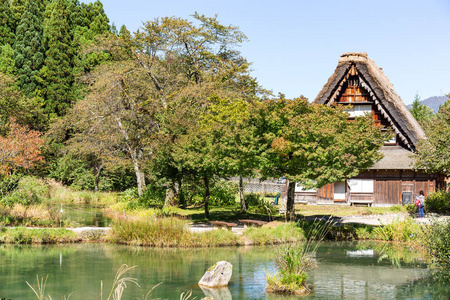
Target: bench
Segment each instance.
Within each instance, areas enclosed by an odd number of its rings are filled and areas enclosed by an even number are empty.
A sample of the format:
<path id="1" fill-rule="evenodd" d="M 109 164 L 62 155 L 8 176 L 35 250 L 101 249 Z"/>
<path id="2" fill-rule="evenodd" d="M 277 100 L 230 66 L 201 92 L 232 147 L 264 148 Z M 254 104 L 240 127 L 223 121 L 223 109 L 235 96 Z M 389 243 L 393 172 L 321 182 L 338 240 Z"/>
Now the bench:
<path id="1" fill-rule="evenodd" d="M 259 227 L 263 225 L 269 223 L 265 221 L 253 220 L 245 219 L 243 220 L 238 220 L 239 222 L 244 224 L 244 227 L 251 226 L 255 226 Z"/>
<path id="2" fill-rule="evenodd" d="M 235 223 L 220 221 L 210 221 L 211 224 L 219 228 L 221 228 L 225 227 L 229 230 L 231 230 L 233 226 L 234 227 L 238 225 Z"/>
<path id="3" fill-rule="evenodd" d="M 373 205 L 373 201 L 371 200 L 349 200 L 350 205 L 353 206 L 356 204 L 365 204 L 369 207 Z"/>

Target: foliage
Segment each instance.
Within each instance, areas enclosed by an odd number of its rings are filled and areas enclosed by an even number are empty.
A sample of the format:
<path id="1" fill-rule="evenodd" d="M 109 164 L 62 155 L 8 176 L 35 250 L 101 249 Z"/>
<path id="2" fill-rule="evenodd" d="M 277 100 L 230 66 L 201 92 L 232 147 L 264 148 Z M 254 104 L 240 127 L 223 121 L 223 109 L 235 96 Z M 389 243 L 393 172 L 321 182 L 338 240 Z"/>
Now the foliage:
<path id="1" fill-rule="evenodd" d="M 372 234 L 372 238 L 375 239 L 387 241 L 406 242 L 411 242 L 415 241 L 420 240 L 422 236 L 422 232 L 421 225 L 417 224 L 413 218 L 408 218 L 404 220 L 397 219 L 391 222 L 382 226 L 374 228 Z"/>
<path id="2" fill-rule="evenodd" d="M 248 210 L 246 210 L 250 213 L 266 214 L 269 213 L 273 215 L 277 214 L 278 210 L 277 208 L 272 206 L 268 201 L 266 201 L 264 197 L 260 195 L 252 193 L 248 194 L 247 193 L 244 197 Z"/>
<path id="3" fill-rule="evenodd" d="M 358 174 L 361 170 L 366 169 L 381 157 L 378 150 L 390 136 L 387 134 L 383 134 L 378 127 L 374 126 L 372 118 L 366 117 L 357 117 L 353 122 L 348 122 L 348 115 L 343 108 L 335 108 L 322 105 L 310 105 L 304 97 L 288 100 L 282 96 L 278 99 L 271 99 L 255 106 L 252 116 L 252 121 L 256 126 L 262 149 L 262 166 L 261 171 L 266 177 L 277 178 L 284 176 L 289 180 L 287 210 L 290 220 L 294 219 L 294 195 L 295 183 L 299 181 L 305 188 L 321 187 L 329 183 L 338 182 Z"/>
<path id="4" fill-rule="evenodd" d="M 329 227 L 331 225 L 331 221 L 325 222 L 314 222 L 307 232 L 306 236 L 307 242 L 300 244 L 287 244 L 277 249 L 276 263 L 278 271 L 274 274 L 266 274 L 268 280 L 267 291 L 275 293 L 296 294 L 302 294 L 310 291 L 306 284 L 307 275 L 307 271 L 317 266 L 314 257 L 314 253 L 317 249 L 320 243 L 325 237 Z"/>
<path id="5" fill-rule="evenodd" d="M 80 242 L 77 234 L 70 230 L 64 229 L 30 229 L 23 227 L 16 227 L 12 228 L 3 228 L 2 232 L 0 232 L 0 243 L 28 244 L 50 244 L 63 243 Z"/>
<path id="6" fill-rule="evenodd" d="M 450 192 L 446 192 L 445 190 L 441 190 L 433 192 L 426 197 L 425 202 L 425 210 L 429 213 L 437 213 L 441 214 L 444 213 L 448 213 L 450 210 Z"/>
<path id="7" fill-rule="evenodd" d="M 43 34 L 45 47 L 47 49 L 43 66 L 40 70 L 40 75 L 43 81 L 42 83 L 43 87 L 41 95 L 44 99 L 43 102 L 45 111 L 51 116 L 59 116 L 64 115 L 74 100 L 73 95 L 73 87 L 74 79 L 72 75 L 74 50 L 72 46 L 72 38 L 69 21 L 68 1 L 64 0 L 56 0 L 47 6 L 46 14 L 49 18 L 45 21 Z"/>
<path id="8" fill-rule="evenodd" d="M 425 236 L 424 240 L 424 244 L 426 248 L 428 253 L 433 259 L 436 264 L 443 269 L 448 271 L 450 268 L 450 219 L 432 219 L 430 225 L 422 228 Z"/>
<path id="9" fill-rule="evenodd" d="M 303 229 L 298 227 L 296 223 L 292 222 L 287 222 L 289 223 L 284 223 L 276 227 L 249 227 L 244 230 L 244 234 L 247 239 L 251 241 L 255 245 L 270 245 L 286 243 L 292 243 L 302 241 L 306 239 L 305 233 Z"/>
<path id="10" fill-rule="evenodd" d="M 47 183 L 40 179 L 34 177 L 28 176 L 21 179 L 18 183 L 17 188 L 2 198 L 0 201 L 2 203 L 9 206 L 14 206 L 14 204 L 20 204 L 25 205 L 38 204 L 45 200 L 49 198 L 49 187 Z"/>
<path id="11" fill-rule="evenodd" d="M 39 85 L 39 73 L 44 61 L 44 54 L 43 31 L 41 17 L 42 12 L 40 10 L 37 1 L 26 1 L 24 10 L 21 15 L 20 20 L 17 26 L 15 40 L 13 47 L 16 54 L 15 61 L 19 78 L 19 85 L 23 91 L 28 97 L 32 97 L 36 89 Z"/>
<path id="12" fill-rule="evenodd" d="M 44 141 L 41 137 L 41 133 L 33 130 L 30 130 L 17 124 L 15 119 L 11 117 L 9 127 L 10 127 L 9 134 L 5 137 L 0 136 L 0 174 L 7 175 L 16 170 L 21 168 L 26 169 L 31 168 L 43 159 L 40 149 Z"/>
<path id="13" fill-rule="evenodd" d="M 414 166 L 419 169 L 424 169 L 430 172 L 437 172 L 448 173 L 450 169 L 450 101 L 447 101 L 440 109 L 435 118 L 429 122 L 426 139 L 421 139 L 418 144 L 417 151 L 417 158 Z"/>
<path id="14" fill-rule="evenodd" d="M 13 13 L 11 9 L 10 0 L 0 0 L 0 45 L 13 44 L 15 37 L 14 18 Z"/>
<path id="15" fill-rule="evenodd" d="M 14 53 L 14 51 L 10 44 L 1 45 L 1 42 L 0 45 L 0 72 L 5 74 L 8 75 L 13 75 L 16 71 Z"/>
<path id="16" fill-rule="evenodd" d="M 435 116 L 432 109 L 426 105 L 421 103 L 420 102 L 420 95 L 416 94 L 411 108 L 409 109 L 414 118 L 423 126 L 428 124 L 426 123 L 435 117 Z"/>
<path id="17" fill-rule="evenodd" d="M 418 213 L 418 207 L 413 204 L 406 204 L 405 206 L 405 210 L 407 211 L 409 215 L 416 215 L 414 214 Z"/>

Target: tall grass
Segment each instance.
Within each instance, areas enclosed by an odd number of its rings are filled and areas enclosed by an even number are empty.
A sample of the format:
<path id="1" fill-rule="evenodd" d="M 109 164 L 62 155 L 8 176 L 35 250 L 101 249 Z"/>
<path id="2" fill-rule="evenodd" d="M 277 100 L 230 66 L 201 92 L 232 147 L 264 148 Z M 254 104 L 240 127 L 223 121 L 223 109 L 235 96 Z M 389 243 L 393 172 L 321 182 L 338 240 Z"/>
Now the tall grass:
<path id="1" fill-rule="evenodd" d="M 17 227 L 15 228 L 3 228 L 0 232 L 0 243 L 19 244 L 47 244 L 64 243 L 68 243 L 79 242 L 80 240 L 77 234 L 70 230 L 64 229 L 31 229 L 23 227 Z"/>
<path id="2" fill-rule="evenodd" d="M 374 239 L 379 240 L 401 242 L 413 242 L 422 241 L 423 235 L 422 225 L 418 224 L 414 219 L 410 218 L 406 218 L 405 220 L 398 219 L 394 220 L 390 223 L 382 226 L 376 227 L 373 229 L 371 237 Z"/>
<path id="3" fill-rule="evenodd" d="M 296 223 L 291 222 L 289 223 L 285 223 L 279 226 L 274 228 L 268 227 L 260 227 L 262 228 L 251 227 L 247 228 L 244 232 L 244 236 L 255 245 L 269 245 L 302 241 L 306 238 L 304 230 L 298 227 Z"/>
<path id="4" fill-rule="evenodd" d="M 330 220 L 326 222 L 314 222 L 307 233 L 307 241 L 302 244 L 287 244 L 277 249 L 276 263 L 278 271 L 274 274 L 266 273 L 268 282 L 266 290 L 271 293 L 294 294 L 305 294 L 310 292 L 310 290 L 306 283 L 307 277 L 307 271 L 317 266 L 314 258 L 314 254 L 327 233 L 328 229 L 332 224 Z"/>

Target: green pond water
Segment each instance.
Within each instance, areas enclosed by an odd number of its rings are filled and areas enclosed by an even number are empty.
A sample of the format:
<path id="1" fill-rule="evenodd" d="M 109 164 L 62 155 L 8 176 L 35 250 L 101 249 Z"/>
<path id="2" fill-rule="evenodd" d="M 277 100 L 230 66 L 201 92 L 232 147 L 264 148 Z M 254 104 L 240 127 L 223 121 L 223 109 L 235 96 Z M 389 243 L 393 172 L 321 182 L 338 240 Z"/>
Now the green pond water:
<path id="1" fill-rule="evenodd" d="M 143 299 L 145 294 L 155 285 L 162 282 L 152 293 L 151 299 L 180 299 L 181 293 L 191 290 L 196 299 L 200 299 L 206 295 L 217 296 L 213 299 L 299 299 L 294 297 L 269 295 L 265 292 L 266 281 L 265 271 L 271 272 L 275 270 L 274 258 L 275 254 L 273 247 L 247 247 L 192 249 L 157 249 L 94 243 L 85 244 L 40 246 L 28 245 L 0 245 L 0 298 L 13 299 L 37 299 L 31 289 L 27 286 L 26 280 L 36 286 L 36 275 L 42 277 L 48 275 L 46 290 L 54 299 L 62 299 L 72 293 L 70 299 L 100 299 L 101 284 L 103 280 L 104 299 L 106 299 L 116 272 L 123 263 L 131 266 L 138 265 L 128 275 L 137 278 L 141 288 L 129 284 L 122 299 Z M 439 286 L 428 279 L 428 271 L 419 254 L 408 248 L 392 247 L 388 244 L 367 243 L 363 244 L 325 242 L 316 253 L 318 268 L 310 272 L 309 283 L 315 287 L 315 293 L 303 299 L 447 299 L 450 294 L 447 286 Z M 225 259 L 233 264 L 233 274 L 228 288 L 210 291 L 201 289 L 197 283 L 207 269 L 216 262 Z"/>

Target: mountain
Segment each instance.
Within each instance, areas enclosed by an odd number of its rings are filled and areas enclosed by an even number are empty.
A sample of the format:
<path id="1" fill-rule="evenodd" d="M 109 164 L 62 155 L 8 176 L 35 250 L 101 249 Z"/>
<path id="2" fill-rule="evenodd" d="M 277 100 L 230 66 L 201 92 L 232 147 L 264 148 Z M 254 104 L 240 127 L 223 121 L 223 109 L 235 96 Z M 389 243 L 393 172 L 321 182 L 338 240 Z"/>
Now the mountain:
<path id="1" fill-rule="evenodd" d="M 426 105 L 432 109 L 433 109 L 433 112 L 436 113 L 438 112 L 440 106 L 444 104 L 449 98 L 446 96 L 434 96 L 430 97 L 421 101 L 420 103 Z M 408 107 L 406 108 L 410 109 L 412 108 L 412 104 L 406 106 Z"/>

